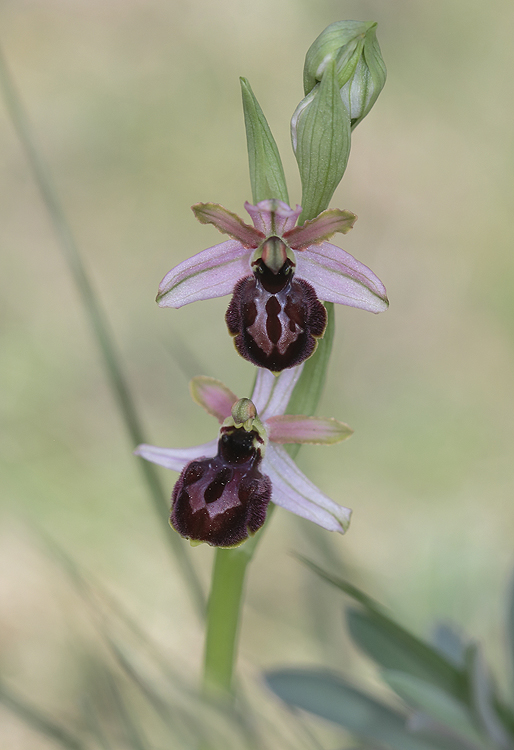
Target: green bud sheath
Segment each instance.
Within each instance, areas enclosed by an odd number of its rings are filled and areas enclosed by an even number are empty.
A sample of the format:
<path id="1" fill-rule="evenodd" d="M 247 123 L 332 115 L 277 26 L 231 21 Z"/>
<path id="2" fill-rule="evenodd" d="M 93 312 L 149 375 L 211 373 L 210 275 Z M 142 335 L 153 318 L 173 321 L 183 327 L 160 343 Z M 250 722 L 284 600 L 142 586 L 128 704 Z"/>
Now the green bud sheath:
<path id="1" fill-rule="evenodd" d="M 329 204 L 335 190 L 342 178 L 346 168 L 350 151 L 351 135 L 349 115 L 342 101 L 335 72 L 335 62 L 330 60 L 325 69 L 321 81 L 300 104 L 291 120 L 291 131 L 293 146 L 298 164 L 302 183 L 302 203 L 303 211 L 299 220 L 300 224 L 319 215 Z"/>

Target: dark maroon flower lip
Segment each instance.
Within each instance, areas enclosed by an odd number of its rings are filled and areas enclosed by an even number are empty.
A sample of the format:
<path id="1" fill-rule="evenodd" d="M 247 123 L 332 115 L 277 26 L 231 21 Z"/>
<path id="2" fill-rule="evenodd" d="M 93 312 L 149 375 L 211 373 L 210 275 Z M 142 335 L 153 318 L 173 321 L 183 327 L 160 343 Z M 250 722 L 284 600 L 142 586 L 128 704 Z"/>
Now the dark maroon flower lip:
<path id="1" fill-rule="evenodd" d="M 223 427 L 220 434 L 217 456 L 192 461 L 184 468 L 175 486 L 172 497 L 171 525 L 184 537 L 196 542 L 205 542 L 212 546 L 229 548 L 240 544 L 261 528 L 265 520 L 272 489 L 270 478 L 259 470 L 262 459 L 261 446 L 264 441 L 257 430 L 247 430 L 243 427 Z"/>
<path id="2" fill-rule="evenodd" d="M 325 308 L 317 298 L 315 290 L 306 280 L 295 278 L 295 263 L 285 242 L 277 236 L 271 236 L 265 240 L 256 252 L 252 261 L 253 274 L 238 281 L 225 318 L 229 332 L 233 336 L 236 349 L 240 355 L 255 365 L 277 372 L 296 366 L 311 356 L 317 346 L 317 339 L 323 336 L 326 326 L 327 316 Z"/>
<path id="3" fill-rule="evenodd" d="M 322 336 L 326 328 L 327 316 L 325 308 L 318 299 L 312 286 L 303 279 L 296 279 L 287 261 L 277 274 L 273 274 L 261 261 L 253 275 L 245 277 L 237 283 L 225 317 L 229 332 L 234 338 L 235 347 L 240 355 L 255 365 L 276 372 L 297 366 L 311 356 L 316 347 L 318 338 Z"/>

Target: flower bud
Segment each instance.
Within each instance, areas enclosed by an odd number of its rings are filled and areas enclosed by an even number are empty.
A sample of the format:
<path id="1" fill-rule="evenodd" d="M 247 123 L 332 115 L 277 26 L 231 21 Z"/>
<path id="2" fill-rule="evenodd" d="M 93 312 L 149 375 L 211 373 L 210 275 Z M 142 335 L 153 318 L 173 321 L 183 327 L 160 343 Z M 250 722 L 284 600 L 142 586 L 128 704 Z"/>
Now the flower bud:
<path id="1" fill-rule="evenodd" d="M 376 22 L 350 21 L 335 22 L 324 30 L 309 48 L 306 56 L 304 70 L 304 88 L 306 96 L 319 84 L 327 66 L 331 61 L 335 62 L 336 76 L 342 99 L 350 116 L 352 129 L 368 114 L 383 88 L 386 78 L 386 70 L 376 36 Z"/>

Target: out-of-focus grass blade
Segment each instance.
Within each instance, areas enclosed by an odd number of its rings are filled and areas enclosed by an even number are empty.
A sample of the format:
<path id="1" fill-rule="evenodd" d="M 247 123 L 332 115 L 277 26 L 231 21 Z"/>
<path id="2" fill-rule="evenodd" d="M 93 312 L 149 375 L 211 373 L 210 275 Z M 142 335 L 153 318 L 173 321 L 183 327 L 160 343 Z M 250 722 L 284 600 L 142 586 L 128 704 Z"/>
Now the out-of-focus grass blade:
<path id="1" fill-rule="evenodd" d="M 462 735 L 480 746 L 482 739 L 478 732 L 467 707 L 439 688 L 430 683 L 408 674 L 394 670 L 383 670 L 382 675 L 386 683 L 412 708 L 421 710 L 438 722 L 449 727 L 453 731 Z"/>
<path id="2" fill-rule="evenodd" d="M 287 669 L 268 672 L 265 677 L 267 684 L 283 701 L 292 706 L 306 710 L 343 727 L 350 732 L 367 742 L 376 743 L 379 747 L 394 750 L 434 750 L 440 746 L 414 735 L 409 734 L 406 728 L 406 715 L 392 709 L 385 704 L 359 691 L 350 685 L 341 677 L 324 670 L 308 669 Z"/>
<path id="3" fill-rule="evenodd" d="M 136 713 L 130 710 L 127 704 L 123 691 L 111 670 L 105 665 L 101 665 L 104 699 L 109 705 L 112 717 L 115 721 L 124 737 L 126 746 L 133 750 L 149 750 L 150 745 L 144 735 L 144 730 L 136 718 Z"/>
<path id="4" fill-rule="evenodd" d="M 77 288 L 82 305 L 100 350 L 107 378 L 127 431 L 132 449 L 141 443 L 147 442 L 121 363 L 110 327 L 88 276 L 72 231 L 45 164 L 35 144 L 35 140 L 25 111 L 0 47 L 0 86 L 10 118 L 24 151 L 35 181 L 52 223 L 56 235 Z M 140 458 L 138 462 L 148 488 L 151 500 L 188 587 L 189 592 L 201 617 L 205 612 L 205 599 L 202 586 L 189 556 L 186 545 L 178 535 L 171 533 L 168 524 L 168 502 L 155 466 Z"/>
<path id="5" fill-rule="evenodd" d="M 363 611 L 350 608 L 346 612 L 349 630 L 356 643 L 382 667 L 407 673 L 436 685 L 458 700 L 466 700 L 467 681 L 465 673 L 457 669 L 426 643 L 414 636 L 390 618 L 376 611 Z"/>
<path id="6" fill-rule="evenodd" d="M 107 645 L 118 664 L 170 729 L 180 730 L 182 704 L 189 702 L 191 706 L 190 715 L 197 706 L 194 702 L 195 693 L 178 672 L 173 669 L 158 647 L 139 624 L 133 619 L 116 599 L 102 587 L 100 583 L 84 573 L 76 562 L 59 544 L 43 533 L 41 534 L 46 546 L 70 580 L 89 611 L 103 642 Z M 92 735 L 96 737 L 99 744 L 106 741 L 103 737 L 98 719 L 98 710 L 93 710 L 89 705 L 86 718 Z M 151 665 L 152 677 L 145 678 L 128 657 L 129 653 L 137 654 L 140 660 L 146 659 Z M 103 674 L 95 676 L 96 684 L 104 684 Z M 156 685 L 164 683 L 165 688 L 160 695 Z M 185 721 L 186 725 L 195 725 L 188 714 Z"/>
<path id="7" fill-rule="evenodd" d="M 142 668 L 131 657 L 129 652 L 111 638 L 106 636 L 112 652 L 123 671 L 150 705 L 163 723 L 176 739 L 180 737 L 181 745 L 185 744 L 188 737 L 189 743 L 206 742 L 210 737 L 209 728 L 204 721 L 205 711 L 202 711 L 199 697 L 194 695 L 192 691 L 182 692 L 180 699 L 174 686 L 167 685 L 170 689 L 166 692 L 161 680 L 153 679 L 147 674 L 143 674 Z M 194 737 L 191 731 L 194 726 Z"/>
<path id="8" fill-rule="evenodd" d="M 512 689 L 512 699 L 514 703 L 514 573 L 511 577 L 510 587 L 507 596 L 506 628 L 507 646 L 510 658 L 510 674 Z"/>
<path id="9" fill-rule="evenodd" d="M 82 713 L 84 717 L 85 724 L 90 735 L 93 738 L 100 750 L 114 750 L 113 746 L 108 739 L 99 719 L 97 711 L 89 695 L 83 695 L 81 702 Z"/>
<path id="10" fill-rule="evenodd" d="M 90 612 L 97 627 L 103 638 L 107 640 L 108 632 L 115 632 L 120 636 L 123 628 L 127 629 L 125 635 L 134 638 L 139 652 L 143 652 L 147 654 L 169 680 L 185 689 L 185 682 L 162 655 L 157 645 L 114 596 L 105 589 L 98 580 L 89 574 L 84 573 L 75 560 L 68 554 L 66 550 L 45 533 L 38 531 L 48 550 L 71 581 Z"/>
<path id="11" fill-rule="evenodd" d="M 510 736 L 497 711 L 498 701 L 494 687 L 486 666 L 481 649 L 478 644 L 470 644 L 467 649 L 466 656 L 470 678 L 470 689 L 473 706 L 477 716 L 485 732 L 495 745 L 502 750 L 514 750 L 514 737 Z"/>
<path id="12" fill-rule="evenodd" d="M 15 713 L 28 725 L 38 732 L 53 740 L 67 750 L 86 750 L 86 745 L 75 735 L 52 718 L 46 715 L 39 709 L 30 704 L 27 700 L 17 695 L 1 681 L 0 684 L 0 703 Z"/>
<path id="13" fill-rule="evenodd" d="M 134 719 L 134 713 L 129 710 L 125 704 L 122 696 L 116 687 L 113 680 L 112 688 L 114 701 L 119 718 L 119 722 L 123 729 L 128 746 L 134 750 L 148 750 L 149 745 L 144 739 L 142 733 L 142 728 L 138 725 Z"/>
<path id="14" fill-rule="evenodd" d="M 453 731 L 449 727 L 438 722 L 422 711 L 416 711 L 410 715 L 407 724 L 409 731 L 415 734 L 420 735 L 438 747 L 444 747 L 448 750 L 494 750 L 488 741 L 483 741 L 478 745 L 474 742 Z"/>
<path id="15" fill-rule="evenodd" d="M 350 596 L 371 611 L 377 612 L 385 615 L 385 609 L 377 602 L 352 584 L 345 580 L 324 570 L 312 561 L 300 555 L 295 555 L 299 560 L 305 564 L 315 573 L 329 583 L 338 588 L 346 594 Z"/>
<path id="16" fill-rule="evenodd" d="M 170 730 L 180 737 L 181 745 L 188 739 L 196 746 L 195 739 L 191 740 L 192 730 L 197 740 L 212 740 L 212 736 L 219 737 L 218 746 L 226 748 L 239 748 L 244 740 L 246 748 L 252 747 L 253 738 L 249 721 L 236 712 L 224 711 L 207 703 L 184 677 L 164 657 L 156 643 L 113 596 L 102 587 L 100 583 L 84 573 L 74 559 L 58 544 L 46 534 L 42 534 L 45 544 L 69 578 L 91 613 L 97 629 L 121 669 Z"/>

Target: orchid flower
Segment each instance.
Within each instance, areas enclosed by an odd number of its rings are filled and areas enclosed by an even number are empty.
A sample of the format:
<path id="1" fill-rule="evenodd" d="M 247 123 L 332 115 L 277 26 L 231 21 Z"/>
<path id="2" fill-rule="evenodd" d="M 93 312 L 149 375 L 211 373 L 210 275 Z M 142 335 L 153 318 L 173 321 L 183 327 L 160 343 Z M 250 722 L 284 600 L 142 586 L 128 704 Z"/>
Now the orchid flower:
<path id="1" fill-rule="evenodd" d="M 193 398 L 221 423 L 219 438 L 208 443 L 185 449 L 169 449 L 142 444 L 135 450 L 136 454 L 152 462 L 181 473 L 173 491 L 170 524 L 183 536 L 193 542 L 206 542 L 213 546 L 232 547 L 240 544 L 263 525 L 269 500 L 329 530 L 344 532 L 349 524 L 351 511 L 331 500 L 303 475 L 282 445 L 288 443 L 332 444 L 349 437 L 353 432 L 347 425 L 334 419 L 288 415 L 284 414 L 293 389 L 300 375 L 302 366 L 283 373 L 277 378 L 268 371 L 259 368 L 252 399 L 238 399 L 222 382 L 208 377 L 195 377 L 190 384 Z"/>
<path id="2" fill-rule="evenodd" d="M 335 209 L 327 210 L 301 226 L 295 226 L 302 209 L 298 204 L 294 210 L 279 200 L 263 200 L 256 205 L 244 204 L 254 223 L 253 227 L 218 204 L 202 203 L 193 206 L 193 213 L 202 224 L 210 223 L 232 238 L 197 254 L 172 269 L 161 282 L 157 297 L 159 306 L 177 308 L 192 302 L 233 294 L 226 316 L 227 325 L 239 354 L 254 364 L 276 372 L 296 366 L 311 356 L 326 327 L 326 311 L 320 300 L 361 308 L 376 313 L 383 311 L 389 307 L 385 287 L 370 269 L 340 248 L 325 241 L 336 232 L 347 233 L 358 218 L 352 212 Z"/>

